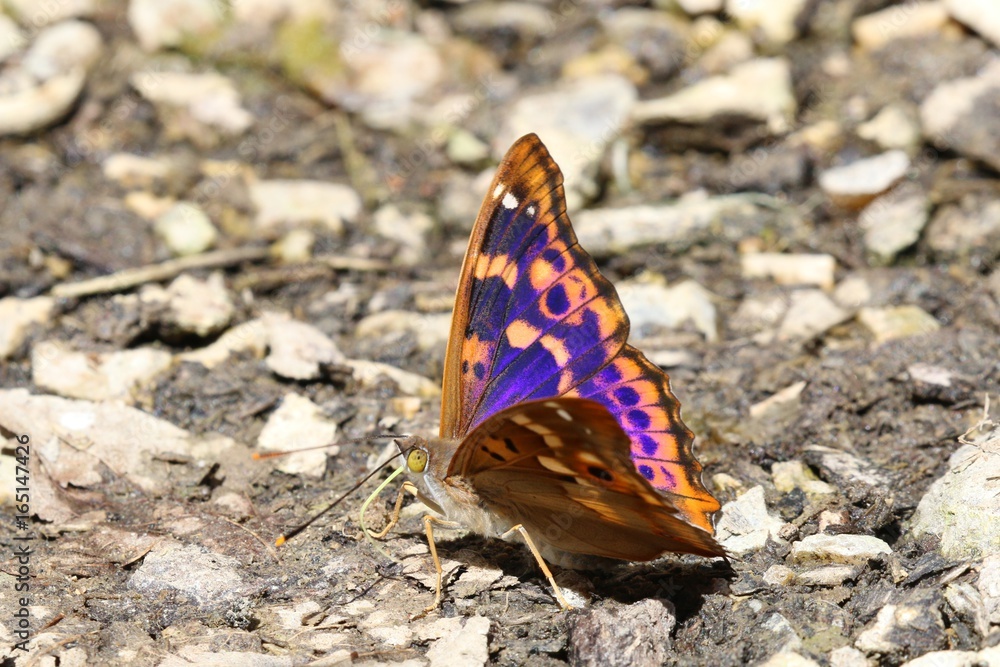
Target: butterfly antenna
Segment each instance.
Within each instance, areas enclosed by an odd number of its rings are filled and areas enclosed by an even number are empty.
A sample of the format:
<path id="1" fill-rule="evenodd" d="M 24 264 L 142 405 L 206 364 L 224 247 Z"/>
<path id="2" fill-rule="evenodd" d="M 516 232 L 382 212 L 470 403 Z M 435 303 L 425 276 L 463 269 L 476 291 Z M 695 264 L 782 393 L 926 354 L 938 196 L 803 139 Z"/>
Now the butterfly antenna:
<path id="1" fill-rule="evenodd" d="M 299 452 L 310 451 L 320 449 L 324 449 L 335 446 L 365 443 L 387 438 L 396 438 L 401 436 L 394 434 L 376 434 L 347 440 L 337 443 L 331 443 L 294 449 L 270 452 L 253 452 L 250 457 L 254 460 L 262 460 L 275 458 Z"/>
<path id="2" fill-rule="evenodd" d="M 329 505 L 312 516 L 303 523 L 288 531 L 279 535 L 275 542 L 275 546 L 279 547 L 303 531 L 324 515 L 333 509 L 349 496 L 393 461 L 399 455 L 395 455 L 385 462 L 378 466 Z M 388 437 L 401 437 L 397 435 L 380 435 L 358 440 L 370 440 Z M 389 480 L 399 474 L 398 470 L 391 475 Z M 385 482 L 378 489 L 384 488 Z"/>

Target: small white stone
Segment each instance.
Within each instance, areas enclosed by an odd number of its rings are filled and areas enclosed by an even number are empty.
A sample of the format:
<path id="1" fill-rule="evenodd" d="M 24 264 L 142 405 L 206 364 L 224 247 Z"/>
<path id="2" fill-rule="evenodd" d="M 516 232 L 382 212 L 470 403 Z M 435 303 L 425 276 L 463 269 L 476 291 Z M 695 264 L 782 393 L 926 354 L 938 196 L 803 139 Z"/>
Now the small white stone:
<path id="1" fill-rule="evenodd" d="M 864 653 L 853 647 L 849 646 L 843 646 L 832 651 L 829 655 L 830 667 L 875 667 L 875 662 L 868 659 Z"/>
<path id="2" fill-rule="evenodd" d="M 220 25 L 224 17 L 221 5 L 214 0 L 130 0 L 128 10 L 128 21 L 140 44 L 147 51 L 153 51 L 162 47 L 179 46 L 186 37 L 199 37 L 208 35 Z"/>
<path id="3" fill-rule="evenodd" d="M 881 308 L 862 308 L 858 313 L 858 320 L 873 336 L 877 344 L 894 339 L 930 333 L 940 329 L 940 325 L 935 318 L 918 307 L 909 305 Z"/>
<path id="4" fill-rule="evenodd" d="M 782 651 L 775 654 L 763 662 L 757 663 L 757 667 L 819 667 L 819 663 L 812 660 L 792 651 Z"/>
<path id="5" fill-rule="evenodd" d="M 693 16 L 709 13 L 716 13 L 723 9 L 724 4 L 724 0 L 677 0 L 678 6 L 687 14 Z"/>
<path id="6" fill-rule="evenodd" d="M 245 595 L 245 585 L 241 572 L 243 565 L 238 559 L 195 545 L 182 545 L 171 540 L 164 540 L 144 555 L 141 563 L 128 579 L 128 587 L 140 595 L 152 599 L 171 593 L 182 593 L 189 604 L 202 609 L 222 609 Z"/>
<path id="7" fill-rule="evenodd" d="M 102 171 L 105 178 L 115 181 L 124 187 L 128 188 L 152 185 L 153 182 L 167 178 L 171 173 L 172 167 L 169 161 L 161 157 L 151 157 L 141 156 L 129 153 L 114 153 L 106 158 L 102 164 Z"/>
<path id="8" fill-rule="evenodd" d="M 148 384 L 171 365 L 171 356 L 168 352 L 147 348 L 105 353 L 82 352 L 72 350 L 63 343 L 52 341 L 42 341 L 33 346 L 31 357 L 32 377 L 35 384 L 62 396 L 97 401 L 115 399 L 131 400 L 134 392 Z"/>
<path id="9" fill-rule="evenodd" d="M 5 4 L 9 12 L 16 16 L 23 25 L 38 27 L 48 25 L 68 19 L 93 16 L 97 10 L 96 0 L 59 0 L 59 2 L 38 2 L 38 0 L 6 0 Z"/>
<path id="10" fill-rule="evenodd" d="M 912 380 L 928 384 L 944 387 L 948 387 L 952 385 L 952 380 L 954 373 L 946 368 L 923 363 L 911 364 L 906 370 Z"/>
<path id="11" fill-rule="evenodd" d="M 306 63 L 302 77 L 306 86 L 312 89 L 326 102 L 335 104 L 359 115 L 366 124 L 377 129 L 402 131 L 424 113 L 440 88 L 448 67 L 437 47 L 420 33 L 390 29 L 383 25 L 380 30 L 364 33 L 363 25 L 356 33 L 361 37 L 332 41 L 343 59 L 335 67 L 323 60 Z M 421 150 L 404 158 L 398 169 L 388 169 L 404 177 L 426 167 L 427 154 Z M 497 84 L 490 75 L 485 75 L 476 90 L 477 94 L 488 96 Z M 468 109 L 449 112 L 447 118 L 463 111 L 466 116 Z M 435 124 L 441 121 L 441 116 L 429 116 Z M 289 44 L 284 48 L 294 47 L 301 54 L 301 46 Z M 317 49 L 319 56 L 325 52 Z"/>
<path id="12" fill-rule="evenodd" d="M 895 617 L 898 605 L 888 604 L 879 610 L 875 620 L 863 631 L 858 636 L 855 645 L 863 651 L 871 653 L 890 653 L 896 649 L 897 645 L 889 639 L 892 632 L 896 628 Z"/>
<path id="13" fill-rule="evenodd" d="M 831 328 L 849 319 L 852 313 L 842 309 L 821 290 L 817 289 L 792 291 L 790 305 L 779 328 L 778 336 L 780 340 L 806 340 L 822 334 Z"/>
<path id="14" fill-rule="evenodd" d="M 582 210 L 574 216 L 573 223 L 580 245 L 596 256 L 621 253 L 637 247 L 685 240 L 704 231 L 720 220 L 729 217 L 738 218 L 752 215 L 757 210 L 751 198 L 743 195 L 729 195 L 710 197 L 702 190 L 684 195 L 673 204 L 656 206 L 632 206 L 626 207 Z"/>
<path id="15" fill-rule="evenodd" d="M 861 276 L 849 276 L 839 283 L 834 291 L 833 296 L 836 303 L 847 310 L 853 310 L 859 308 L 868 304 L 872 297 L 872 292 L 871 287 L 867 280 Z"/>
<path id="16" fill-rule="evenodd" d="M 341 233 L 345 222 L 353 222 L 362 210 L 362 200 L 354 189 L 344 184 L 305 180 L 271 180 L 251 183 L 248 187 L 251 200 L 257 209 L 256 224 L 262 231 L 284 223 L 294 224 L 320 223 L 335 233 Z"/>
<path id="17" fill-rule="evenodd" d="M 811 563 L 835 563 L 851 565 L 864 565 L 869 560 L 892 553 L 891 547 L 882 540 L 871 536 L 842 534 L 836 535 L 816 534 L 804 538 L 800 541 L 793 543 L 790 558 L 793 562 L 806 564 Z"/>
<path id="18" fill-rule="evenodd" d="M 762 577 L 763 582 L 770 586 L 781 587 L 792 585 L 795 581 L 796 575 L 792 569 L 784 565 L 777 564 L 769 567 L 764 573 Z"/>
<path id="19" fill-rule="evenodd" d="M 287 264 L 307 263 L 312 257 L 312 250 L 316 240 L 315 234 L 311 230 L 303 228 L 289 230 L 275 245 L 274 249 L 281 262 Z"/>
<path id="20" fill-rule="evenodd" d="M 52 315 L 55 303 L 51 297 L 39 297 L 24 299 L 13 297 L 5 297 L 0 300 L 0 360 L 6 359 L 16 351 L 24 341 L 32 325 L 43 325 L 48 324 Z"/>
<path id="21" fill-rule="evenodd" d="M 451 161 L 461 165 L 479 165 L 490 157 L 490 147 L 473 134 L 463 129 L 457 128 L 450 134 L 446 149 L 446 153 Z"/>
<path id="22" fill-rule="evenodd" d="M 232 81 L 227 77 L 215 72 L 194 73 L 174 72 L 160 72 L 149 70 L 134 73 L 129 81 L 141 96 L 158 107 L 168 110 L 168 115 L 177 110 L 183 110 L 190 120 L 229 135 L 238 135 L 246 131 L 253 123 L 253 116 L 241 106 L 240 95 Z"/>
<path id="23" fill-rule="evenodd" d="M 430 662 L 430 667 L 477 667 L 485 664 L 489 658 L 488 641 L 488 636 L 491 625 L 491 620 L 483 616 L 472 616 L 466 620 L 462 626 L 454 629 L 449 633 L 434 641 L 427 650 L 426 656 Z"/>
<path id="24" fill-rule="evenodd" d="M 847 205 L 868 200 L 885 191 L 904 176 L 910 165 L 910 159 L 903 150 L 891 150 L 876 156 L 861 159 L 846 165 L 831 168 L 821 172 L 818 179 L 821 189 L 836 203 Z"/>
<path id="25" fill-rule="evenodd" d="M 716 527 L 718 541 L 733 555 L 740 557 L 763 548 L 769 539 L 779 542 L 783 542 L 778 534 L 785 522 L 768 513 L 764 499 L 764 487 L 756 486 L 722 507 L 722 514 Z"/>
<path id="26" fill-rule="evenodd" d="M 655 282 L 624 281 L 616 286 L 620 300 L 629 317 L 634 335 L 641 333 L 643 327 L 653 325 L 671 328 L 676 328 L 689 319 L 708 341 L 718 340 L 718 329 L 716 309 L 712 301 L 713 295 L 694 280 L 685 280 L 669 288 Z"/>
<path id="27" fill-rule="evenodd" d="M 836 488 L 829 484 L 820 480 L 800 461 L 788 461 L 786 462 L 776 462 L 772 467 L 772 478 L 776 488 L 783 493 L 788 493 L 798 487 L 809 495 L 824 495 L 836 492 Z"/>
<path id="28" fill-rule="evenodd" d="M 994 663 L 980 659 L 980 653 L 973 651 L 946 651 L 932 651 L 904 663 L 899 667 L 977 667 L 984 666 L 991 667 Z"/>
<path id="29" fill-rule="evenodd" d="M 783 419 L 796 413 L 801 405 L 800 395 L 806 386 L 806 381 L 801 381 L 783 389 L 764 400 L 750 406 L 749 411 L 750 417 L 755 420 L 775 421 Z M 792 489 L 778 489 L 786 492 Z"/>
<path id="30" fill-rule="evenodd" d="M 944 556 L 957 560 L 978 558 L 996 552 L 996 546 L 1000 541 L 1000 470 L 1000 426 L 973 439 L 971 444 L 962 445 L 949 459 L 947 471 L 933 483 L 919 503 L 912 519 L 912 528 L 915 535 L 931 534 L 940 538 L 940 550 Z"/>
<path id="31" fill-rule="evenodd" d="M 290 391 L 286 394 L 280 406 L 268 419 L 257 440 L 258 448 L 267 451 L 284 451 L 303 448 L 320 447 L 333 444 L 338 431 L 336 423 L 324 417 L 320 407 L 305 397 Z M 336 455 L 339 451 L 338 445 L 327 448 L 293 452 L 274 459 L 276 468 L 289 474 L 303 474 L 313 477 L 321 477 L 325 471 L 327 455 Z"/>
<path id="32" fill-rule="evenodd" d="M 982 597 L 990 623 L 995 625 L 1000 624 L 1000 554 L 993 554 L 984 558 L 979 570 L 979 575 L 976 581 L 976 586 Z"/>
<path id="33" fill-rule="evenodd" d="M 445 345 L 449 340 L 451 324 L 451 313 L 442 313 L 420 314 L 409 311 L 397 310 L 386 310 L 369 315 L 360 320 L 355 328 L 354 337 L 358 340 L 364 340 L 401 332 L 411 333 L 415 336 L 419 350 L 425 351 Z"/>
<path id="34" fill-rule="evenodd" d="M 227 361 L 232 354 L 250 350 L 256 357 L 263 357 L 267 344 L 267 327 L 261 319 L 255 319 L 241 324 L 228 330 L 209 346 L 177 355 L 177 360 L 198 363 L 208 368 L 213 368 Z"/>
<path id="35" fill-rule="evenodd" d="M 796 110 L 796 103 L 791 83 L 790 64 L 782 58 L 761 58 L 734 66 L 728 75 L 710 77 L 666 97 L 637 102 L 632 112 L 632 119 L 638 123 L 661 122 L 667 120 L 690 123 L 703 123 L 724 115 L 741 116 L 766 123 L 771 133 L 780 133 L 789 130 Z"/>
<path id="36" fill-rule="evenodd" d="M 859 573 L 855 567 L 847 565 L 828 565 L 800 572 L 796 577 L 796 584 L 814 586 L 825 586 L 832 587 L 841 585 L 846 581 L 856 578 Z"/>
<path id="37" fill-rule="evenodd" d="M 989 633 L 990 624 L 984 599 L 978 590 L 969 583 L 963 582 L 954 582 L 947 585 L 944 592 L 944 596 L 949 605 L 960 617 L 971 620 L 973 626 L 980 635 L 986 637 Z"/>
<path id="38" fill-rule="evenodd" d="M 910 2 L 889 7 L 855 19 L 851 27 L 852 34 L 858 45 L 867 50 L 874 51 L 897 39 L 920 37 L 938 34 L 948 22 L 948 14 L 943 3 L 936 2 Z"/>
<path id="39" fill-rule="evenodd" d="M 373 216 L 374 229 L 381 237 L 396 241 L 399 245 L 399 250 L 396 255 L 395 261 L 406 266 L 412 266 L 417 265 L 427 260 L 427 238 L 434 227 L 434 221 L 426 214 L 419 212 L 405 214 L 393 205 L 389 204 L 377 210 Z"/>
<path id="40" fill-rule="evenodd" d="M 788 309 L 789 304 L 787 298 L 782 294 L 770 294 L 757 297 L 751 297 L 744 299 L 730 319 L 729 326 L 732 330 L 742 335 L 763 334 L 773 339 L 772 330 L 776 328 L 784 317 Z"/>
<path id="41" fill-rule="evenodd" d="M 973 76 L 946 80 L 941 83 L 925 97 L 920 108 L 920 119 L 924 136 L 937 146 L 947 147 L 965 155 L 984 161 L 995 169 L 1000 169 L 1000 154 L 996 131 L 998 120 L 996 115 L 984 112 L 993 102 L 1000 89 L 1000 61 L 994 59 Z M 985 4 L 993 5 L 992 0 L 985 0 Z M 973 0 L 970 5 L 980 4 L 977 0 Z M 997 12 L 994 4 L 993 13 Z"/>
<path id="42" fill-rule="evenodd" d="M 181 256 L 200 254 L 210 248 L 216 241 L 219 234 L 205 212 L 195 203 L 179 201 L 156 219 L 154 229 L 174 255 Z"/>
<path id="43" fill-rule="evenodd" d="M 760 33 L 763 42 L 773 45 L 783 45 L 795 39 L 798 34 L 797 20 L 808 4 L 807 0 L 727 0 L 726 10 L 739 23 L 742 28 L 752 33 Z"/>
<path id="44" fill-rule="evenodd" d="M 314 380 L 321 376 L 321 365 L 336 364 L 343 364 L 346 360 L 343 354 L 332 340 L 313 325 L 293 319 L 284 314 L 266 313 L 262 318 L 264 323 L 270 352 L 265 361 L 269 369 L 283 377 L 296 380 Z"/>
<path id="45" fill-rule="evenodd" d="M 407 395 L 419 396 L 425 398 L 432 398 L 440 395 L 440 388 L 436 383 L 425 377 L 384 363 L 361 360 L 346 360 L 346 365 L 350 366 L 354 377 L 364 386 L 368 387 L 376 385 L 380 376 L 386 376 L 397 384 L 401 393 Z"/>
<path id="46" fill-rule="evenodd" d="M 1000 46 L 1000 7 L 992 0 L 944 0 L 944 4 L 951 16 L 960 22 L 965 24 L 993 43 L 994 46 Z"/>
<path id="47" fill-rule="evenodd" d="M 763 664 L 773 666 L 804 667 L 816 665 L 811 661 L 801 662 L 804 658 L 793 652 L 802 649 L 802 641 L 791 622 L 784 615 L 774 612 L 765 617 L 759 625 L 759 629 L 764 635 L 767 645 L 777 647 L 777 653 Z"/>
<path id="48" fill-rule="evenodd" d="M 740 256 L 742 273 L 745 278 L 769 278 L 782 285 L 813 285 L 828 290 L 833 288 L 836 260 L 832 255 L 826 254 L 745 253 Z"/>
<path id="49" fill-rule="evenodd" d="M 844 510 L 837 511 L 823 510 L 820 514 L 818 520 L 818 529 L 820 533 L 824 533 L 828 527 L 846 525 L 849 523 L 849 513 Z"/>
<path id="50" fill-rule="evenodd" d="M 237 22 L 258 25 L 270 26 L 281 21 L 290 21 L 317 20 L 324 23 L 329 23 L 337 17 L 337 11 L 336 6 L 324 0 L 241 0 L 232 5 L 231 9 L 234 18 Z"/>
<path id="51" fill-rule="evenodd" d="M 205 337 L 220 331 L 228 325 L 234 314 L 235 308 L 220 272 L 213 272 L 208 279 L 203 281 L 186 274 L 179 276 L 167 288 L 172 321 L 181 331 L 201 337 Z"/>
<path id="52" fill-rule="evenodd" d="M 545 144 L 563 173 L 568 208 L 571 212 L 580 209 L 584 199 L 592 197 L 597 189 L 594 176 L 609 144 L 627 123 L 629 115 L 638 97 L 635 85 L 623 77 L 613 74 L 601 74 L 566 81 L 552 90 L 524 95 L 510 106 L 493 144 L 497 157 L 519 138 L 528 132 L 535 132 Z"/>
<path id="53" fill-rule="evenodd" d="M 54 76 L 40 84 L 16 92 L 0 95 L 0 135 L 29 133 L 44 127 L 63 117 L 71 108 L 82 90 L 86 79 L 86 71 L 81 67 L 66 73 Z"/>
<path id="54" fill-rule="evenodd" d="M 503 571 L 498 568 L 469 565 L 466 569 L 453 584 L 449 585 L 449 591 L 456 597 L 463 598 L 474 597 L 485 591 L 489 590 L 491 586 L 503 577 Z"/>
<path id="55" fill-rule="evenodd" d="M 22 50 L 27 43 L 27 38 L 22 32 L 17 23 L 5 14 L 0 13 L 0 62 L 2 62 L 12 55 Z"/>
<path id="56" fill-rule="evenodd" d="M 991 200 L 983 201 L 973 196 L 962 200 L 959 204 L 942 206 L 937 209 L 925 235 L 926 244 L 933 250 L 945 256 L 967 257 L 971 254 L 993 247 L 1000 236 L 1000 200 Z"/>
<path id="57" fill-rule="evenodd" d="M 103 40 L 97 29 L 88 22 L 68 20 L 46 28 L 39 33 L 23 58 L 22 67 L 39 81 L 44 81 L 58 75 L 69 73 L 79 68 L 89 70 L 100 56 L 103 46 Z"/>
<path id="58" fill-rule="evenodd" d="M 867 249 L 879 263 L 890 264 L 898 253 L 916 243 L 929 217 L 930 202 L 928 196 L 918 187 L 901 187 L 874 200 L 864 208 L 859 217 L 859 226 L 864 232 L 864 242 Z"/>
<path id="59" fill-rule="evenodd" d="M 920 129 L 914 117 L 899 105 L 889 104 L 870 120 L 858 126 L 857 133 L 859 137 L 874 142 L 885 150 L 898 149 L 910 151 L 920 142 Z"/>
<path id="60" fill-rule="evenodd" d="M 810 452 L 819 453 L 821 460 L 821 465 L 836 475 L 855 482 L 869 486 L 880 487 L 889 483 L 883 472 L 866 461 L 848 452 L 842 451 L 819 445 L 810 445 L 805 450 Z"/>

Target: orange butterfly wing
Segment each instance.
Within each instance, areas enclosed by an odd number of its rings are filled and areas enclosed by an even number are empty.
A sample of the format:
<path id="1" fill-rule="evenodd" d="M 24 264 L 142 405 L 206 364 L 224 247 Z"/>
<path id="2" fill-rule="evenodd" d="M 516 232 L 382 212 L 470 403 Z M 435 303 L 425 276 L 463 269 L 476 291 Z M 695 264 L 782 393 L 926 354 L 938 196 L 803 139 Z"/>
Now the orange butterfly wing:
<path id="1" fill-rule="evenodd" d="M 493 511 L 505 516 L 512 523 L 520 523 L 547 544 L 563 551 L 633 561 L 653 560 L 668 551 L 722 557 L 725 553 L 708 532 L 687 522 L 668 497 L 661 496 L 636 470 L 629 457 L 629 438 L 606 408 L 595 401 L 576 398 L 555 398 L 521 403 L 488 418 L 463 441 L 452 460 L 448 475 L 458 475 L 471 481 L 479 496 Z"/>
<path id="2" fill-rule="evenodd" d="M 701 483 L 701 466 L 692 454 L 693 435 L 680 420 L 680 405 L 670 388 L 668 376 L 627 343 L 629 323 L 613 285 L 601 275 L 591 256 L 579 246 L 566 212 L 561 172 L 538 137 L 532 134 L 518 139 L 501 162 L 477 218 L 461 273 L 445 362 L 440 434 L 443 438 L 462 439 L 490 417 L 521 402 L 560 396 L 584 396 L 602 404 L 628 436 L 633 468 L 653 486 L 667 494 L 685 520 L 711 534 L 711 515 L 720 505 Z"/>

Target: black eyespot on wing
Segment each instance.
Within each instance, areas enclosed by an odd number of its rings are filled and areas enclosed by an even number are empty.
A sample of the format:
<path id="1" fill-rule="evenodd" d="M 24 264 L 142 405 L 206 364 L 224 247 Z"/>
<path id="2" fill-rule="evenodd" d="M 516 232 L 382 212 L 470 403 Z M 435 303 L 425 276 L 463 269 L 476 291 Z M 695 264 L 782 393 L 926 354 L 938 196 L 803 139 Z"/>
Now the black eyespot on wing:
<path id="1" fill-rule="evenodd" d="M 486 445 L 481 445 L 481 451 L 487 454 L 496 460 L 502 462 L 507 460 L 501 455 L 492 450 Z"/>
<path id="2" fill-rule="evenodd" d="M 515 454 L 519 454 L 519 451 L 510 437 L 506 437 L 503 439 L 507 449 L 511 452 Z"/>
<path id="3" fill-rule="evenodd" d="M 604 468 L 596 466 L 588 466 L 588 472 L 594 477 L 599 480 L 610 484 L 613 480 L 613 476 L 611 472 Z"/>

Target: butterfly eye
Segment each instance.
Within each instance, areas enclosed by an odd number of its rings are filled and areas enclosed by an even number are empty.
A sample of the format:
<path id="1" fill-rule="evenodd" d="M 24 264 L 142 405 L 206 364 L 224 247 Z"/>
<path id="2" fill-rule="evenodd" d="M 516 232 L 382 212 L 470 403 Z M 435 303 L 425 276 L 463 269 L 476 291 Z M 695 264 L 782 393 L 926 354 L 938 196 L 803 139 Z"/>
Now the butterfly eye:
<path id="1" fill-rule="evenodd" d="M 428 455 L 425 451 L 418 449 L 414 449 L 407 454 L 406 463 L 409 471 L 415 473 L 423 473 L 427 467 L 428 459 Z"/>

